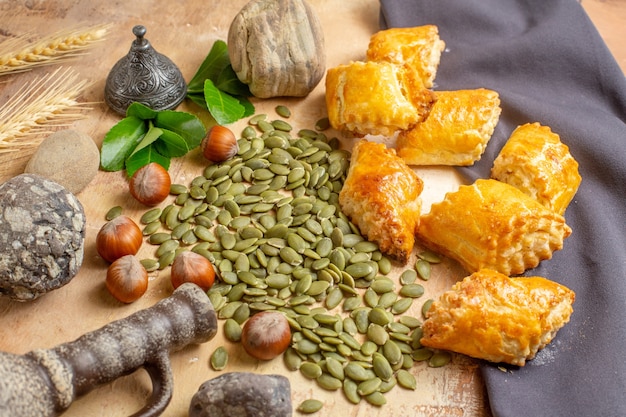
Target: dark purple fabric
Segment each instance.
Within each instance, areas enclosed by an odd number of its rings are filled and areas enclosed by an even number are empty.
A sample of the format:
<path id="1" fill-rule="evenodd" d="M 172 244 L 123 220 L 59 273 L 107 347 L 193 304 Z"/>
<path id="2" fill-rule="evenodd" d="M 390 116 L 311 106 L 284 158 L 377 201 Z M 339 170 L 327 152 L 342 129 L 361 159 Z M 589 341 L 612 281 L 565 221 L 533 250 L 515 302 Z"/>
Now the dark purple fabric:
<path id="1" fill-rule="evenodd" d="M 559 134 L 579 164 L 583 181 L 565 216 L 573 231 L 561 251 L 525 275 L 539 275 L 564 284 L 577 293 L 571 320 L 548 346 L 523 368 L 511 367 L 504 373 L 497 365 L 485 363 L 481 365 L 493 414 L 497 417 L 570 417 L 575 416 L 626 417 L 626 79 L 580 4 L 574 0 L 381 0 L 381 28 L 436 24 L 446 45 L 437 74 L 435 89 L 448 90 L 485 87 L 499 92 L 503 109 L 499 123 L 482 159 L 473 166 L 459 169 L 471 180 L 488 176 L 493 160 L 515 127 L 526 122 L 540 122 Z"/>

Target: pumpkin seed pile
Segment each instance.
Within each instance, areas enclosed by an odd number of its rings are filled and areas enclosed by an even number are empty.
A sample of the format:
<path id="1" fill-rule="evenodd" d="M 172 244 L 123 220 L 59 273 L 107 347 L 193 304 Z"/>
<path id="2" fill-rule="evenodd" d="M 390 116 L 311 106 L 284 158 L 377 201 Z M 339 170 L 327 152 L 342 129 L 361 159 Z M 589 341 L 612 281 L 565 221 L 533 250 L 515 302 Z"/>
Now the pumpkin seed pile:
<path id="1" fill-rule="evenodd" d="M 366 240 L 339 208 L 338 197 L 348 171 L 350 152 L 341 150 L 337 138 L 329 138 L 320 130 L 329 123 L 320 120 L 314 129 L 302 129 L 292 138 L 292 126 L 284 120 L 292 113 L 282 105 L 276 111 L 283 118 L 271 121 L 263 114 L 252 117 L 238 140 L 239 154 L 226 162 L 210 165 L 188 186 L 173 184 L 170 192 L 177 197 L 170 206 L 148 210 L 141 218 L 149 242 L 157 246 L 155 259 L 141 260 L 148 271 L 168 267 L 180 251 L 191 250 L 208 258 L 214 265 L 219 279 L 208 294 L 220 319 L 224 320 L 223 330 L 227 339 L 236 342 L 240 340 L 243 323 L 255 312 L 277 309 L 285 314 L 292 328 L 292 344 L 283 356 L 288 369 L 300 372 L 326 390 L 341 390 L 349 401 L 356 404 L 363 399 L 377 407 L 386 403 L 384 394 L 397 385 L 410 390 L 416 389 L 416 380 L 408 370 L 418 361 L 426 361 L 431 366 L 444 366 L 451 356 L 420 346 L 421 320 L 404 314 L 425 291 L 416 279 L 427 280 L 430 275 L 430 265 L 440 261 L 433 253 L 421 253 L 415 268 L 403 271 L 399 287 L 387 276 L 393 267 L 390 259 L 383 255 L 376 244 Z M 211 357 L 211 366 L 216 370 L 224 369 L 228 360 L 227 350 L 217 349 Z M 307 403 L 305 410 L 318 407 Z"/>

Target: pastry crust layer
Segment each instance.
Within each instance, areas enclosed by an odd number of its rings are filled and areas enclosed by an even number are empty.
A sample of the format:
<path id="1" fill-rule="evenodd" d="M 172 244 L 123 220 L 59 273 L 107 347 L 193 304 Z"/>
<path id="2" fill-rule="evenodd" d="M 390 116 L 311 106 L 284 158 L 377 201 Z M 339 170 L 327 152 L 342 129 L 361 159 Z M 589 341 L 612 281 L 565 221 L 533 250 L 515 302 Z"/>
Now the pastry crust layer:
<path id="1" fill-rule="evenodd" d="M 398 154 L 410 165 L 455 165 L 462 166 L 471 165 L 480 159 L 497 125 L 501 112 L 499 95 L 495 91 L 481 88 L 472 90 L 444 91 L 434 92 L 437 99 L 426 119 L 422 122 L 407 130 L 399 133 L 396 146 Z"/>
<path id="2" fill-rule="evenodd" d="M 564 239 L 572 233 L 562 216 L 547 208 L 511 185 L 492 179 L 479 179 L 474 184 L 462 186 L 456 191 L 447 193 L 443 201 L 432 205 L 429 213 L 421 217 L 417 235 L 426 246 L 457 261 L 470 273 L 486 267 L 508 275 L 520 274 L 527 269 L 536 267 L 542 260 L 550 259 L 554 251 L 562 249 Z"/>
<path id="3" fill-rule="evenodd" d="M 437 26 L 433 25 L 426 25 L 417 27 L 401 28 L 392 28 L 380 31 L 371 36 L 366 56 L 368 61 L 384 61 L 403 66 L 414 72 L 426 88 L 432 88 L 442 53 L 445 47 L 445 42 L 440 39 Z"/>
<path id="4" fill-rule="evenodd" d="M 326 77 L 326 102 L 329 121 L 334 129 L 364 135 L 368 134 L 392 136 L 395 131 L 406 129 L 423 120 L 431 108 L 436 96 L 429 90 L 424 88 L 420 80 L 399 66 L 386 62 L 362 62 L 358 61 L 328 69 Z"/>
<path id="5" fill-rule="evenodd" d="M 538 201 L 542 204 L 558 213 L 563 214 L 576 193 L 582 180 L 578 170 L 578 163 L 569 152 L 569 148 L 561 142 L 560 137 L 549 128 L 538 123 L 529 123 L 516 128 L 494 162 L 491 173 L 491 177 L 514 186 Z"/>
<path id="6" fill-rule="evenodd" d="M 527 360 L 534 358 L 537 352 L 551 342 L 559 329 L 569 321 L 575 296 L 574 292 L 562 285 L 541 277 L 530 277 L 510 278 L 495 271 L 483 269 L 467 277 L 456 284 L 433 303 L 422 326 L 423 332 L 422 345 L 433 348 L 448 350 L 497 363 L 501 362 L 515 365 L 524 366 Z"/>
<path id="7" fill-rule="evenodd" d="M 383 144 L 360 140 L 354 147 L 350 167 L 339 197 L 339 202 L 342 210 L 369 240 L 378 243 L 380 250 L 405 265 L 414 247 L 416 230 L 421 210 L 421 201 L 419 197 L 423 189 L 423 182 L 411 168 L 407 166 L 401 158 L 397 157 L 393 149 L 389 149 Z"/>

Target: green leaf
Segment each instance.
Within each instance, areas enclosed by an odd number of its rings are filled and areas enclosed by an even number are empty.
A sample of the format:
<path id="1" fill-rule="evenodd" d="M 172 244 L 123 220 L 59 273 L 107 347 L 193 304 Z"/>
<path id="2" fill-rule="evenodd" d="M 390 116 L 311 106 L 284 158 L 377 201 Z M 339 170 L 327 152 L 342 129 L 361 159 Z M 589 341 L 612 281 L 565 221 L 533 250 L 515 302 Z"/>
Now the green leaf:
<path id="1" fill-rule="evenodd" d="M 206 130 L 202 122 L 196 116 L 189 113 L 169 110 L 158 111 L 157 117 L 154 120 L 155 127 L 156 126 L 163 129 L 172 131 L 180 136 L 186 141 L 188 149 L 193 149 L 199 145 L 206 135 Z"/>
<path id="2" fill-rule="evenodd" d="M 219 75 L 226 67 L 230 65 L 230 59 L 228 53 L 227 44 L 221 40 L 214 41 L 214 43 L 209 53 L 188 85 L 188 93 L 196 93 L 203 92 L 205 80 L 209 79 L 213 81 L 217 81 Z"/>
<path id="3" fill-rule="evenodd" d="M 187 96 L 190 100 L 198 105 L 204 109 L 208 111 L 208 109 L 206 101 L 204 96 L 204 92 L 200 93 L 200 94 L 196 93 L 192 94 L 188 94 Z"/>
<path id="4" fill-rule="evenodd" d="M 245 107 L 235 98 L 228 94 L 223 92 L 216 88 L 212 81 L 207 79 L 204 85 L 204 95 L 209 111 L 218 124 L 225 125 L 232 123 L 242 118 L 245 112 Z"/>
<path id="5" fill-rule="evenodd" d="M 230 63 L 218 76 L 217 80 L 213 80 L 217 88 L 225 92 L 234 96 L 238 96 L 249 97 L 251 94 L 248 85 L 240 81 Z"/>
<path id="6" fill-rule="evenodd" d="M 136 152 L 126 160 L 126 171 L 129 178 L 140 168 L 152 162 L 156 162 L 163 166 L 168 171 L 170 164 L 170 158 L 162 155 L 156 151 L 154 145 L 150 145 Z"/>
<path id="7" fill-rule="evenodd" d="M 181 136 L 176 133 L 166 129 L 164 129 L 161 134 L 159 140 L 154 143 L 155 149 L 161 154 L 167 157 L 173 158 L 174 157 L 179 157 L 185 155 L 189 150 L 187 143 Z"/>
<path id="8" fill-rule="evenodd" d="M 137 102 L 133 102 L 127 109 L 126 116 L 133 116 L 143 120 L 147 120 L 154 119 L 158 112 L 141 103 Z"/>
<path id="9" fill-rule="evenodd" d="M 144 136 L 148 130 L 147 124 L 142 120 L 136 117 L 132 116 L 123 119 L 111 128 L 111 130 L 106 134 L 101 147 L 101 151 L 100 160 L 102 169 L 106 171 L 118 171 L 124 169 L 124 162 Z"/>
<path id="10" fill-rule="evenodd" d="M 255 114 L 255 108 L 254 106 L 247 97 L 238 97 L 240 103 L 245 109 L 244 113 L 242 117 L 247 117 L 251 116 Z"/>
<path id="11" fill-rule="evenodd" d="M 131 154 L 131 156 L 138 151 L 148 146 L 157 140 L 162 135 L 163 131 L 162 129 L 152 126 L 152 122 L 149 122 L 150 128 L 149 126 L 148 132 L 144 135 L 142 140 L 137 145 Z"/>

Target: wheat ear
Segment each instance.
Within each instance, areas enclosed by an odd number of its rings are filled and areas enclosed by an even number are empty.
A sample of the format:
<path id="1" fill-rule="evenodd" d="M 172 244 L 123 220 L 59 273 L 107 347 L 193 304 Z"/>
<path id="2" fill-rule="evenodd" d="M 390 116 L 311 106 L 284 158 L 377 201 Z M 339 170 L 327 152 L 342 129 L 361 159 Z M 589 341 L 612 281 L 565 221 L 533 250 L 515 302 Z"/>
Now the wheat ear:
<path id="1" fill-rule="evenodd" d="M 83 111 L 90 108 L 78 102 L 77 98 L 89 84 L 84 80 L 79 81 L 77 74 L 70 69 L 59 68 L 53 72 L 24 85 L 0 107 L 0 153 L 4 153 L 19 150 L 25 147 L 37 145 L 41 140 L 41 135 L 52 132 L 53 128 L 68 126 L 75 121 L 84 117 Z"/>
<path id="2" fill-rule="evenodd" d="M 37 42 L 30 43 L 26 40 L 31 34 L 26 34 L 0 42 L 0 76 L 11 73 L 27 71 L 36 66 L 51 64 L 64 59 L 73 58 L 80 55 L 100 41 L 104 39 L 110 25 L 99 25 L 93 27 L 61 31 Z"/>

